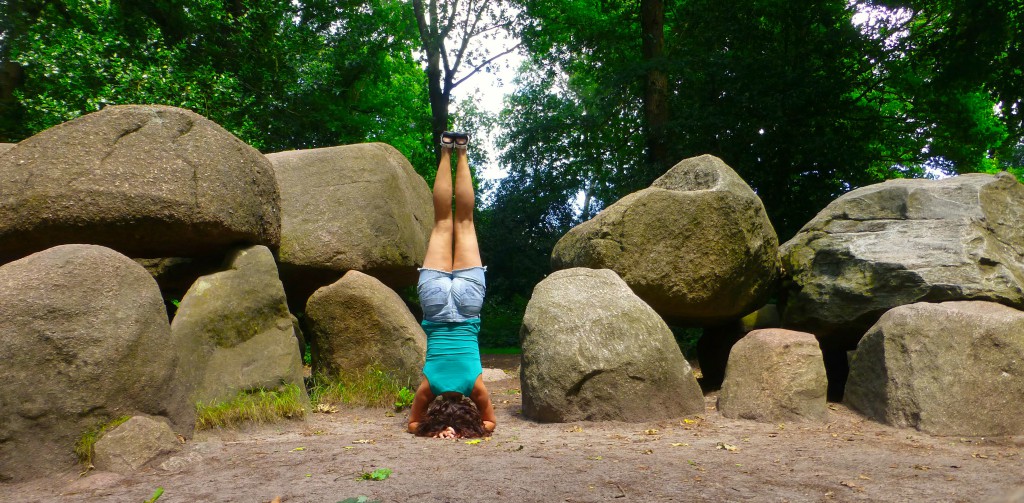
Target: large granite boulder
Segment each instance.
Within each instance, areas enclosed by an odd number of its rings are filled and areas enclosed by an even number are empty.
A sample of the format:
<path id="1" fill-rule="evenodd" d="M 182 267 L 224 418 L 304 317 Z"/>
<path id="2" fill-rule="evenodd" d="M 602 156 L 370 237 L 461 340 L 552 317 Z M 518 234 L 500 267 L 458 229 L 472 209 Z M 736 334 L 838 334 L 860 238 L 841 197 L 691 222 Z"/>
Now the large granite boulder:
<path id="1" fill-rule="evenodd" d="M 349 270 L 357 270 L 376 277 L 395 289 L 415 284 L 418 264 L 422 263 L 433 222 L 432 192 L 404 156 L 388 144 L 370 143 L 336 147 L 275 153 L 267 156 L 272 163 L 281 189 L 282 209 L 282 238 L 279 256 L 282 274 L 290 297 L 299 308 L 317 288 L 332 283 Z"/>
<path id="2" fill-rule="evenodd" d="M 194 256 L 217 252 L 242 242 L 277 247 L 280 233 L 279 197 L 272 169 L 265 157 L 216 124 L 188 110 L 164 106 L 112 106 L 49 129 L 23 141 L 0 156 L 0 260 L 6 261 L 62 243 L 97 243 L 136 257 Z"/>
<path id="3" fill-rule="evenodd" d="M 140 265 L 113 250 L 93 245 L 63 245 L 0 266 L 0 361 L 4 362 L 0 369 L 0 480 L 36 477 L 72 466 L 75 462 L 74 446 L 84 432 L 123 415 L 148 414 L 168 417 L 179 432 L 190 436 L 196 417 L 187 384 L 175 377 L 183 358 L 184 346 L 172 336 L 162 298 L 154 280 Z"/>
<path id="4" fill-rule="evenodd" d="M 869 327 L 891 308 L 920 301 L 987 300 L 1024 308 L 1024 188 L 1012 175 L 1002 173 L 998 175 L 970 174 L 939 180 L 906 179 L 892 180 L 851 191 L 831 203 L 780 248 L 787 276 L 783 325 L 818 334 L 824 345 L 850 350 Z"/>
<path id="5" fill-rule="evenodd" d="M 914 428 L 936 435 L 986 436 L 1024 434 L 1024 312 L 995 303 L 978 301 L 918 303 L 895 308 L 884 314 L 862 339 L 852 356 L 845 397 L 846 403 L 875 420 L 897 426 Z"/>
<path id="6" fill-rule="evenodd" d="M 705 411 L 703 397 L 690 366 L 683 356 L 669 328 L 653 310 L 635 295 L 613 271 L 573 268 L 553 273 L 536 286 L 526 310 L 521 331 L 522 347 L 521 383 L 524 416 L 543 422 L 566 422 L 582 420 L 617 420 L 639 422 L 699 413 Z"/>
<path id="7" fill-rule="evenodd" d="M 0 155 L 1 155 L 14 147 L 17 144 L 7 143 L 0 143 Z"/>
<path id="8" fill-rule="evenodd" d="M 766 303 L 780 272 L 777 236 L 758 197 L 732 169 L 716 157 L 705 155 L 682 161 L 647 188 L 624 197 L 591 219 L 574 228 L 556 243 L 552 255 L 552 269 L 582 267 L 615 270 L 636 294 L 670 322 L 682 325 L 706 325 L 741 317 Z"/>
<path id="9" fill-rule="evenodd" d="M 730 354 L 725 378 L 718 401 L 718 408 L 724 417 L 747 419 L 764 422 L 821 421 L 827 420 L 827 380 L 821 351 L 814 335 L 780 329 L 753 330 L 734 345 Z"/>
<path id="10" fill-rule="evenodd" d="M 133 416 L 125 422 L 105 433 L 94 445 L 93 464 L 97 470 L 127 474 L 138 470 L 151 461 L 162 455 L 173 453 L 181 448 L 177 437 L 166 420 L 145 416 Z"/>
<path id="11" fill-rule="evenodd" d="M 292 319 L 274 258 L 269 249 L 262 245 L 238 250 L 229 256 L 224 271 L 199 278 L 183 297 L 171 325 L 173 337 L 189 342 L 192 349 L 188 366 L 196 371 L 189 380 L 197 384 L 194 400 L 204 403 L 214 403 L 231 399 L 240 391 L 259 389 L 276 389 L 282 385 L 295 384 L 304 391 L 302 363 Z"/>
<path id="12" fill-rule="evenodd" d="M 311 344 L 313 373 L 334 376 L 341 372 L 358 373 L 374 366 L 388 373 L 401 383 L 416 384 L 424 363 L 426 350 L 426 335 L 401 298 L 392 290 L 375 278 L 357 271 L 350 271 L 334 284 L 318 289 L 309 299 L 304 312 L 309 329 L 306 335 Z"/>

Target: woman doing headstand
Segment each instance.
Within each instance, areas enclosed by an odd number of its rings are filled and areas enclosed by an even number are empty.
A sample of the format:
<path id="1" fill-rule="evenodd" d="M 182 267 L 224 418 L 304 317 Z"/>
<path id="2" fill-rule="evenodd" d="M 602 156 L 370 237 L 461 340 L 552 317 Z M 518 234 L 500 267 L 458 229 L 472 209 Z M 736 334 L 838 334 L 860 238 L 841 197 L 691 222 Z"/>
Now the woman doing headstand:
<path id="1" fill-rule="evenodd" d="M 422 325 L 427 337 L 427 352 L 423 373 L 425 378 L 418 387 L 411 409 L 408 426 L 409 431 L 418 435 L 447 438 L 484 436 L 495 428 L 496 418 L 489 394 L 483 382 L 478 340 L 481 310 L 485 291 L 485 277 L 473 220 L 475 197 L 468 162 L 468 134 L 446 132 L 442 135 L 440 161 L 433 189 L 433 201 L 435 220 L 417 287 L 424 316 Z M 454 216 L 452 209 L 453 193 L 450 158 L 453 150 L 457 151 L 457 162 L 454 193 L 455 207 Z"/>

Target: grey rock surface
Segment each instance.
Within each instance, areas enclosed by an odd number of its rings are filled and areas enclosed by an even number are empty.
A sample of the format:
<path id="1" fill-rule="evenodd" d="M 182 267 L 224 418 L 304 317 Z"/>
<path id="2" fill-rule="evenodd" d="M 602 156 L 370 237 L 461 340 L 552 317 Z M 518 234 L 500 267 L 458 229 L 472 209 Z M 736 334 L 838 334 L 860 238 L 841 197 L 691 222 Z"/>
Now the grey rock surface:
<path id="1" fill-rule="evenodd" d="M 852 357 L 845 398 L 846 403 L 877 421 L 897 426 L 915 428 L 934 435 L 983 436 L 1024 434 L 1024 312 L 995 303 L 978 301 L 919 303 L 897 307 L 884 314 L 862 339 Z"/>
<path id="2" fill-rule="evenodd" d="M 166 420 L 144 416 L 134 416 L 105 434 L 94 443 L 93 465 L 99 470 L 125 474 L 136 471 L 158 457 L 179 450 L 181 445 L 170 425 Z"/>
<path id="3" fill-rule="evenodd" d="M 683 325 L 707 325 L 742 317 L 765 303 L 780 273 L 777 236 L 758 197 L 730 167 L 714 156 L 706 155 L 682 161 L 647 188 L 629 195 L 609 206 L 592 219 L 577 226 L 559 240 L 552 253 L 552 269 L 582 267 L 614 270 L 640 298 L 671 322 Z"/>
<path id="4" fill-rule="evenodd" d="M 763 329 L 750 332 L 734 345 L 729 356 L 726 374 L 718 401 L 718 408 L 724 417 L 747 419 L 763 422 L 825 421 L 827 417 L 827 381 L 822 353 L 817 341 L 812 334 L 779 329 Z"/>
<path id="5" fill-rule="evenodd" d="M 232 398 L 240 391 L 259 389 L 276 389 L 282 385 L 294 384 L 305 394 L 301 356 L 282 284 L 278 276 L 275 260 L 269 249 L 263 246 L 253 246 L 237 250 L 229 256 L 223 271 L 199 278 L 183 297 L 171 325 L 172 332 L 176 338 L 187 342 L 193 348 L 188 366 L 196 371 L 189 379 L 197 385 L 194 400 L 204 403 L 214 403 Z"/>
<path id="6" fill-rule="evenodd" d="M 185 109 L 152 105 L 111 106 L 44 131 L 21 142 L 0 156 L 0 260 L 9 260 L 62 243 L 86 243 L 104 245 L 134 257 L 194 256 L 222 251 L 243 242 L 277 247 L 280 237 L 279 195 L 271 166 L 264 156 L 213 122 Z"/>
<path id="7" fill-rule="evenodd" d="M 854 190 L 833 201 L 782 247 L 788 298 L 783 316 L 783 325 L 817 334 L 824 345 L 851 347 L 885 311 L 897 306 L 923 301 L 986 300 L 1024 308 L 1024 187 L 1011 175 L 1003 173 L 996 175 L 970 174 L 939 180 L 892 180 Z"/>
<path id="8" fill-rule="evenodd" d="M 314 373 L 334 376 L 340 372 L 359 373 L 374 365 L 388 373 L 403 385 L 416 385 L 424 363 L 426 350 L 426 336 L 420 325 L 397 294 L 374 277 L 355 271 L 350 271 L 337 282 L 317 290 L 309 299 L 305 312 L 309 330 L 307 335 L 312 347 L 312 364 Z"/>
<path id="9" fill-rule="evenodd" d="M 0 478 L 31 478 L 71 467 L 76 461 L 73 447 L 83 432 L 120 416 L 138 414 L 161 415 L 170 419 L 178 432 L 190 437 L 196 416 L 187 384 L 176 377 L 184 358 L 186 346 L 172 337 L 164 305 L 155 281 L 139 264 L 113 250 L 93 245 L 62 245 L 0 266 L 0 358 L 4 363 L 0 368 Z"/>
<path id="10" fill-rule="evenodd" d="M 690 366 L 681 353 L 669 328 L 648 305 L 641 301 L 613 271 L 574 268 L 555 272 L 538 284 L 527 307 L 521 332 L 522 346 L 521 380 L 524 416 L 543 422 L 565 422 L 583 420 L 647 421 L 704 412 L 703 397 Z"/>
<path id="11" fill-rule="evenodd" d="M 283 277 L 290 296 L 301 306 L 313 291 L 336 280 L 349 270 L 356 270 L 376 277 L 395 289 L 415 284 L 418 265 L 422 263 L 433 222 L 432 192 L 404 156 L 388 144 L 370 143 L 268 154 L 281 189 L 282 207 L 282 239 L 279 257 Z"/>

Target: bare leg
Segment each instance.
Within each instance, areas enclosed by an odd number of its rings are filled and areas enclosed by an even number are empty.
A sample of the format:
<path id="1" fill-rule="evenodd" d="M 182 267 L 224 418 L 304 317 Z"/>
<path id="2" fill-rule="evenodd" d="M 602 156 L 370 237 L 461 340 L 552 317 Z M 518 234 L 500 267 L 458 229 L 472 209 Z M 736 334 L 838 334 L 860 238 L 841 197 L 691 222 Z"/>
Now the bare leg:
<path id="1" fill-rule="evenodd" d="M 455 192 L 454 245 L 453 269 L 458 270 L 482 265 L 473 218 L 475 199 L 473 183 L 468 164 L 468 156 L 465 149 L 456 149 L 458 153 L 456 173 Z"/>
<path id="2" fill-rule="evenodd" d="M 433 201 L 435 222 L 428 244 L 423 264 L 424 268 L 451 272 L 453 268 L 453 244 L 452 183 L 450 157 L 451 148 L 441 148 L 440 160 L 433 188 Z"/>

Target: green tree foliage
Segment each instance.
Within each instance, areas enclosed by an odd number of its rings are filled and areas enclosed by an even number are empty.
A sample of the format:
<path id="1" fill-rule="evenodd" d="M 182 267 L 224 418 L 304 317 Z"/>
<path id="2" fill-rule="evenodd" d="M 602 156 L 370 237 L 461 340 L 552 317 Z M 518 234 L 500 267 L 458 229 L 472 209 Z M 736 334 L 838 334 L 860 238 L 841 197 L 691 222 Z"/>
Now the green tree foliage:
<path id="1" fill-rule="evenodd" d="M 508 284 L 509 291 L 524 295 L 547 271 L 547 259 L 554 241 L 568 228 L 626 194 L 647 186 L 666 169 L 651 159 L 651 120 L 643 106 L 650 101 L 652 68 L 666 73 L 670 89 L 663 127 L 668 155 L 676 161 L 708 152 L 723 158 L 758 192 L 781 239 L 786 240 L 827 203 L 848 190 L 894 177 L 925 176 L 929 168 L 954 173 L 1003 168 L 1018 172 L 1022 156 L 1021 37 L 1024 12 L 1020 0 L 825 1 L 797 0 L 746 0 L 739 2 L 692 0 L 665 2 L 663 51 L 643 47 L 651 32 L 648 0 L 520 0 L 529 20 L 521 35 L 534 63 L 522 69 L 520 88 L 508 101 L 499 142 L 509 181 L 494 193 L 489 224 L 500 228 L 481 232 L 495 272 L 507 267 L 522 277 L 522 285 Z M 584 210 L 575 204 L 583 195 L 594 197 Z"/>
<path id="2" fill-rule="evenodd" d="M 884 42 L 877 56 L 876 72 L 882 78 L 870 97 L 878 99 L 886 92 L 888 102 L 904 106 L 900 113 L 915 129 L 907 134 L 920 149 L 925 163 L 951 174 L 976 171 L 1019 170 L 1021 164 L 1017 153 L 1021 150 L 1024 128 L 1024 0 L 940 0 L 884 1 L 863 3 L 864 10 L 874 13 L 868 28 L 869 35 Z"/>
<path id="3" fill-rule="evenodd" d="M 641 14 L 646 3 L 639 0 L 550 2 L 523 0 L 523 6 L 534 22 L 522 35 L 537 64 L 564 70 L 570 81 L 591 80 L 596 88 L 624 95 L 621 99 L 599 105 L 638 108 L 652 64 L 667 72 L 672 91 L 665 130 L 671 154 L 676 160 L 703 153 L 717 154 L 736 169 L 761 196 L 781 237 L 787 238 L 827 203 L 849 189 L 893 177 L 922 176 L 927 168 L 938 168 L 952 174 L 1012 164 L 1022 135 L 1020 95 L 1024 90 L 1019 66 L 1023 12 L 1020 1 L 933 0 L 902 2 L 852 3 L 840 0 L 750 0 L 728 3 L 700 0 L 670 2 L 665 12 L 665 49 L 660 61 L 645 57 L 641 45 L 647 35 Z M 620 196 L 650 183 L 664 171 L 656 165 L 638 164 L 608 176 Z M 569 119 L 569 130 L 581 128 L 583 120 Z M 870 12 L 871 23 L 853 22 Z M 568 102 L 579 98 L 563 94 L 557 97 Z"/>
<path id="4" fill-rule="evenodd" d="M 0 141 L 13 141 L 109 104 L 166 104 L 189 108 L 217 122 L 260 150 L 275 151 L 369 141 L 387 141 L 407 155 L 421 173 L 432 169 L 428 148 L 430 115 L 426 100 L 426 81 L 411 52 L 415 33 L 404 1 L 374 0 L 369 2 L 312 0 L 225 1 L 217 0 L 160 1 L 102 0 L 74 1 L 5 0 L 3 63 L 17 67 L 24 75 L 11 94 L 17 99 L 4 110 Z"/>

